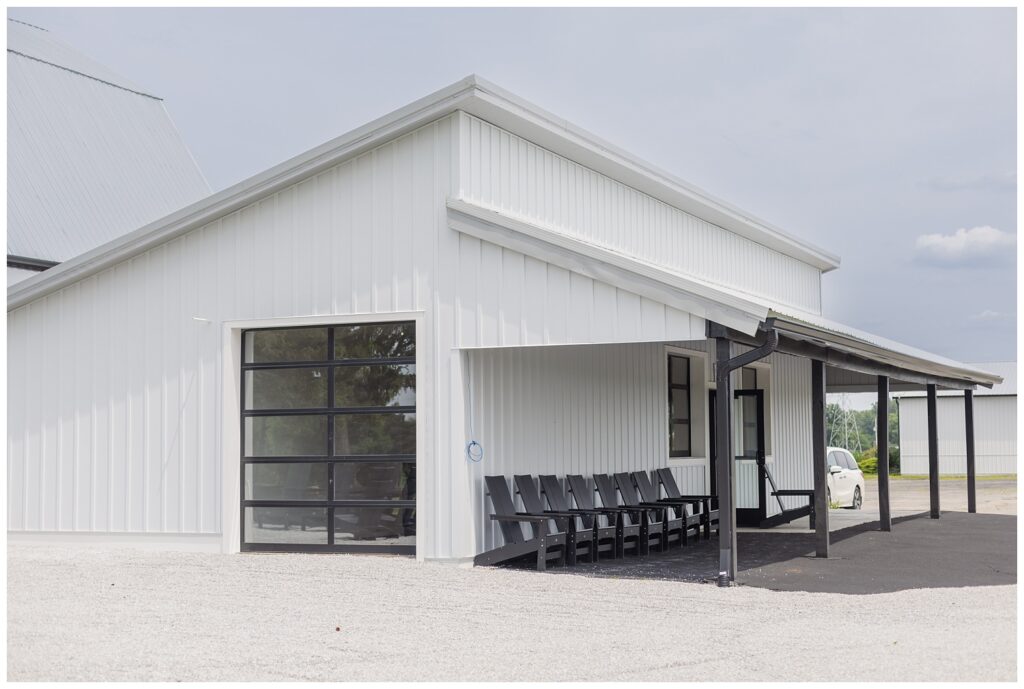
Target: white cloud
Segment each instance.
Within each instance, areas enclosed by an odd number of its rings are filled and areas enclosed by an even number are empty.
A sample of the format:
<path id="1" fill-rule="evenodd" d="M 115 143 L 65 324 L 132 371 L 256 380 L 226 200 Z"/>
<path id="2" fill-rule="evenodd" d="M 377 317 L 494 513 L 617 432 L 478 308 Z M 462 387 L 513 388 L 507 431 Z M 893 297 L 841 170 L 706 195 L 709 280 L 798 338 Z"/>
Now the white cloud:
<path id="1" fill-rule="evenodd" d="M 1003 319 L 1003 314 L 997 311 L 989 309 L 986 309 L 978 313 L 971 315 L 970 319 L 974 321 L 997 321 Z"/>
<path id="2" fill-rule="evenodd" d="M 917 236 L 916 247 L 918 258 L 926 263 L 947 267 L 964 267 L 986 265 L 1007 261 L 1012 261 L 1015 255 L 1016 235 L 990 226 L 980 226 L 967 229 L 962 227 L 951 234 L 929 234 Z"/>

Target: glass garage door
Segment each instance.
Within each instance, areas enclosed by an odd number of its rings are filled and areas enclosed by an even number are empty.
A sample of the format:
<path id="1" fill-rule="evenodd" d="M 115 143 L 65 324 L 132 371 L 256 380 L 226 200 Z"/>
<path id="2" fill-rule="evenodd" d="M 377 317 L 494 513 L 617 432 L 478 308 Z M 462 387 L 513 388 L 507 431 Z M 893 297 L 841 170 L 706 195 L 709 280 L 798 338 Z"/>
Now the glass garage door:
<path id="1" fill-rule="evenodd" d="M 253 330 L 243 332 L 242 399 L 242 550 L 415 552 L 415 454 L 416 450 L 415 367 L 415 331 L 413 322 L 343 326 Z"/>

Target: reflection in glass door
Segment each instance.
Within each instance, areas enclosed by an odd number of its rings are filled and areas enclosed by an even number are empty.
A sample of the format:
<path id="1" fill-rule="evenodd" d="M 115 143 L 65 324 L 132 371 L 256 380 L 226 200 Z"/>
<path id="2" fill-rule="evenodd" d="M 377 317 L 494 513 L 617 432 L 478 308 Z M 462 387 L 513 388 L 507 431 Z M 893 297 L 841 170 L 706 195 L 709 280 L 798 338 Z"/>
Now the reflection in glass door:
<path id="1" fill-rule="evenodd" d="M 255 550 L 415 552 L 416 516 L 415 490 L 416 426 L 415 326 L 412 322 L 245 331 L 243 335 L 242 394 L 242 550 Z"/>
<path id="2" fill-rule="evenodd" d="M 764 476 L 766 456 L 765 450 L 764 405 L 764 391 L 759 389 L 741 389 L 734 391 L 734 410 L 737 435 L 734 468 L 736 475 L 736 500 L 737 524 L 741 526 L 756 525 L 765 517 L 766 495 Z"/>

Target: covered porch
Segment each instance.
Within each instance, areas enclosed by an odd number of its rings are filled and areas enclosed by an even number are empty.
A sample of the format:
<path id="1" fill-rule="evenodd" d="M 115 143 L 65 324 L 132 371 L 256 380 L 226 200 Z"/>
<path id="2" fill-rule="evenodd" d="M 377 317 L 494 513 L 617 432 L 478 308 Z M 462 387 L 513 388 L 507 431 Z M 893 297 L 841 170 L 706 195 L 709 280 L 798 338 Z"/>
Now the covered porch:
<path id="1" fill-rule="evenodd" d="M 517 513 L 529 508 L 516 494 L 516 482 L 548 475 L 563 481 L 570 475 L 590 477 L 670 469 L 684 494 L 714 496 L 719 517 L 717 536 L 665 554 L 581 564 L 572 569 L 600 576 L 644 572 L 661 579 L 675 566 L 683 579 L 715 580 L 722 587 L 735 583 L 739 573 L 761 563 L 784 562 L 809 549 L 817 559 L 833 556 L 833 544 L 866 531 L 890 532 L 913 514 L 894 519 L 889 498 L 887 437 L 880 435 L 876 517 L 828 510 L 825 393 L 877 391 L 880 420 L 885 428 L 890 390 L 926 389 L 932 399 L 937 388 L 963 390 L 969 410 L 973 385 L 991 385 L 996 377 L 816 318 L 816 324 L 774 310 L 752 335 L 708 320 L 704 340 L 481 349 L 466 352 L 466 435 L 484 451 L 479 462 L 471 457 L 477 553 L 499 546 L 504 536 L 489 518 L 495 509 L 482 477 L 502 475 L 511 487 Z M 933 453 L 928 518 L 939 519 L 937 422 L 932 416 Z M 967 484 L 971 513 L 976 511 L 974 472 Z M 673 358 L 686 359 L 687 375 L 674 373 Z M 973 426 L 968 422 L 968 448 L 973 448 Z M 608 495 L 595 497 L 597 504 L 608 504 Z M 762 421 L 752 425 L 752 409 Z M 784 534 L 763 532 L 773 526 Z"/>

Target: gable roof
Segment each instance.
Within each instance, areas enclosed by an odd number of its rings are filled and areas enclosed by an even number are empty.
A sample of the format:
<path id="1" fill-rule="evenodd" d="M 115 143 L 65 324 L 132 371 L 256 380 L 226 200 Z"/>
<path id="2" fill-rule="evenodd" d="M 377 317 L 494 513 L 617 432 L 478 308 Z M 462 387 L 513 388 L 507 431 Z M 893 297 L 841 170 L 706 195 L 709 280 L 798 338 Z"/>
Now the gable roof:
<path id="1" fill-rule="evenodd" d="M 8 310 L 19 306 L 212 221 L 439 118 L 460 110 L 468 112 L 701 218 L 826 271 L 838 267 L 840 259 L 711 196 L 473 74 L 445 88 L 226 189 L 205 198 L 8 289 Z"/>
<path id="2" fill-rule="evenodd" d="M 209 187 L 166 111 L 161 99 L 69 46 L 44 29 L 8 19 L 8 255 L 64 262 L 208 195 Z"/>

